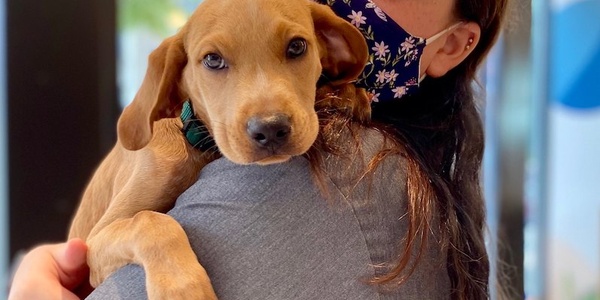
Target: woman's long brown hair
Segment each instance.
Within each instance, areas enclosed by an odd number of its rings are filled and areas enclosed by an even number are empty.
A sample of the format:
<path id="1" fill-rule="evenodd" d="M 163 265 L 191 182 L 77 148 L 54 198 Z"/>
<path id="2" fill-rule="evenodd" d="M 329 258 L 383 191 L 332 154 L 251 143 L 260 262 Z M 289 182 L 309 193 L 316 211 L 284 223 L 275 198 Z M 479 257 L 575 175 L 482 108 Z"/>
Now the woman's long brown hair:
<path id="1" fill-rule="evenodd" d="M 416 267 L 427 242 L 428 233 L 433 230 L 441 233 L 441 246 L 447 257 L 447 269 L 451 281 L 451 299 L 487 299 L 489 295 L 488 277 L 490 269 L 484 241 L 485 219 L 485 208 L 480 183 L 480 173 L 484 146 L 483 127 L 476 103 L 473 85 L 478 68 L 498 37 L 507 11 L 508 0 L 456 0 L 455 13 L 459 19 L 478 23 L 481 29 L 480 41 L 471 54 L 459 65 L 440 78 L 428 78 L 423 81 L 417 95 L 406 97 L 397 102 L 379 103 L 373 107 L 371 126 L 377 126 L 396 142 L 398 149 L 392 152 L 403 153 L 407 160 L 407 176 L 409 228 L 405 235 L 398 259 L 388 273 L 373 279 L 373 283 L 382 285 L 401 284 Z M 345 125 L 342 115 L 320 111 L 322 128 L 318 144 L 308 154 L 314 170 L 318 170 L 322 152 L 330 150 L 327 141 L 339 131 L 339 124 Z M 440 224 L 440 228 L 429 228 L 433 224 Z M 370 164 L 369 168 L 375 168 L 377 164 Z M 416 248 L 419 255 L 413 257 Z M 383 152 L 378 158 L 385 157 Z"/>

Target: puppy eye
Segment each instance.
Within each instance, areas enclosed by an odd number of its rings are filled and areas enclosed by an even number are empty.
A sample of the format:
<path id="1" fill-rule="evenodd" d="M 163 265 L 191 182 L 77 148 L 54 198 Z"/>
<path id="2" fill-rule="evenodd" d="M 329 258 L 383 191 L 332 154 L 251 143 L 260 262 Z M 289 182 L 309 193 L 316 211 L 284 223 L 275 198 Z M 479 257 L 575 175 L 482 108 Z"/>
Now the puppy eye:
<path id="1" fill-rule="evenodd" d="M 218 70 L 223 69 L 227 67 L 227 63 L 225 61 L 220 55 L 213 53 L 208 53 L 203 59 L 203 65 L 209 69 L 216 70 Z"/>
<path id="2" fill-rule="evenodd" d="M 295 38 L 290 42 L 288 46 L 287 53 L 288 58 L 292 58 L 293 59 L 299 57 L 305 53 L 307 48 L 307 43 L 305 39 L 299 38 Z"/>

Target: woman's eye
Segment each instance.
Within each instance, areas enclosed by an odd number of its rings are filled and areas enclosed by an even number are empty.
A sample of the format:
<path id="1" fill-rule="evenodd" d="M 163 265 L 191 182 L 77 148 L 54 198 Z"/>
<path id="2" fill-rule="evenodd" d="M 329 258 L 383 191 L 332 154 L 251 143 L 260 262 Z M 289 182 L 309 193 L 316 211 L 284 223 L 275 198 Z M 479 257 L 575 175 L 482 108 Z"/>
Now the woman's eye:
<path id="1" fill-rule="evenodd" d="M 307 43 L 305 39 L 300 38 L 296 38 L 291 41 L 288 46 L 287 53 L 288 58 L 296 58 L 302 56 L 306 51 L 307 47 Z"/>
<path id="2" fill-rule="evenodd" d="M 205 56 L 202 61 L 205 67 L 206 67 L 213 70 L 218 70 L 223 69 L 227 67 L 227 64 L 223 58 L 219 55 L 214 53 L 210 53 Z"/>

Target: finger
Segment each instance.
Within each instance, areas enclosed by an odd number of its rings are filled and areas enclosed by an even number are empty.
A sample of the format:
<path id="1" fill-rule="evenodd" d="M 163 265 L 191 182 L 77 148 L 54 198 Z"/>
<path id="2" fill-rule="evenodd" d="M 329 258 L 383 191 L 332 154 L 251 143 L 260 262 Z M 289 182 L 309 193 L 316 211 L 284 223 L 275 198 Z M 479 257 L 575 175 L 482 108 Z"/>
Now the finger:
<path id="1" fill-rule="evenodd" d="M 23 300 L 34 299 L 38 300 L 73 299 L 79 299 L 76 295 L 63 287 L 59 281 L 59 274 L 60 272 L 58 264 L 54 259 L 52 253 L 66 250 L 66 245 L 64 244 L 43 245 L 35 248 L 25 255 L 15 273 L 8 298 L 10 300 Z"/>
<path id="2" fill-rule="evenodd" d="M 86 244 L 81 239 L 73 239 L 64 244 L 60 247 L 56 247 L 52 249 L 51 253 L 58 267 L 58 274 L 60 283 L 67 289 L 71 289 L 77 286 L 87 279 L 89 271 L 86 260 L 87 248 Z"/>

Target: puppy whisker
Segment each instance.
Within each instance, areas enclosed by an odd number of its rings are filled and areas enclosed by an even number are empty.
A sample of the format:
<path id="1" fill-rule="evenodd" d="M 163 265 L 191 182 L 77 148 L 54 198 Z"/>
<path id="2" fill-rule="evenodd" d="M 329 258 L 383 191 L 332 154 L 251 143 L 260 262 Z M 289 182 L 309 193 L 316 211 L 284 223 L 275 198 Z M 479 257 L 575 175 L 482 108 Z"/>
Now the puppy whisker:
<path id="1" fill-rule="evenodd" d="M 195 146 L 202 145 L 211 141 L 213 141 L 214 144 L 214 140 L 212 136 L 208 135 L 207 134 L 204 138 L 197 142 Z"/>
<path id="2" fill-rule="evenodd" d="M 213 152 L 216 153 L 220 152 L 218 147 L 215 143 L 215 145 L 210 147 L 207 151 L 209 152 Z"/>

